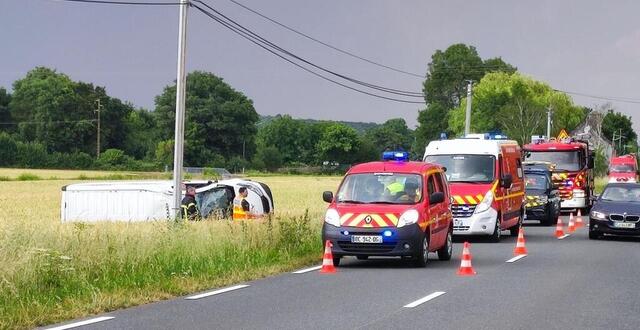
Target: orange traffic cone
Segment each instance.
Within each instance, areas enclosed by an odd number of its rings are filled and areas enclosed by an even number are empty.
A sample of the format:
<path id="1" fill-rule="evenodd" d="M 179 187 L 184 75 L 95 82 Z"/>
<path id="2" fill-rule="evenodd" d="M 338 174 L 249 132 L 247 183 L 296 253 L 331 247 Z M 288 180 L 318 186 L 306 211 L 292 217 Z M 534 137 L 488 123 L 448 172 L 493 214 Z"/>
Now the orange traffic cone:
<path id="1" fill-rule="evenodd" d="M 458 271 L 457 270 L 457 275 L 462 276 L 471 276 L 476 275 L 476 271 L 474 270 L 472 266 L 471 261 L 472 258 L 469 250 L 471 245 L 467 242 L 465 242 L 463 247 L 463 251 L 461 260 L 461 264 Z"/>
<path id="2" fill-rule="evenodd" d="M 336 268 L 334 267 L 332 253 L 331 247 L 332 245 L 331 243 L 328 239 L 325 244 L 325 251 L 324 251 L 322 267 L 320 271 L 320 273 L 336 273 Z"/>
<path id="3" fill-rule="evenodd" d="M 577 213 L 576 220 L 576 224 L 575 222 L 576 228 L 578 228 L 585 226 L 582 218 L 581 211 L 579 208 Z"/>
<path id="4" fill-rule="evenodd" d="M 563 224 L 561 218 L 562 217 L 558 217 L 558 219 L 555 234 L 556 238 L 559 238 L 564 236 L 565 235 L 563 229 Z"/>
<path id="5" fill-rule="evenodd" d="M 525 245 L 524 230 L 521 226 L 518 236 L 517 240 L 517 244 L 514 250 L 514 256 L 525 255 L 529 254 L 528 253 L 528 252 Z"/>
<path id="6" fill-rule="evenodd" d="M 568 227 L 568 232 L 571 233 L 575 232 L 576 228 L 573 216 L 573 212 L 572 214 L 571 212 Z"/>

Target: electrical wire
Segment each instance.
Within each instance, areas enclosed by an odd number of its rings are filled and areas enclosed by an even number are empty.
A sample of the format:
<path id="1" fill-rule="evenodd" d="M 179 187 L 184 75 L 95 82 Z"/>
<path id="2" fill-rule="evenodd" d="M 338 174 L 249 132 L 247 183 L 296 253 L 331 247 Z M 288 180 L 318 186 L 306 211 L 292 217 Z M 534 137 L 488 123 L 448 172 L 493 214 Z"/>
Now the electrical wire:
<path id="1" fill-rule="evenodd" d="M 555 91 L 573 95 L 580 96 L 597 99 L 620 102 L 625 103 L 640 104 L 640 99 L 636 99 L 623 97 L 605 96 L 600 96 L 577 92 L 567 91 L 556 89 L 553 90 Z"/>
<path id="2" fill-rule="evenodd" d="M 248 35 L 253 39 L 275 50 L 322 71 L 356 84 L 380 91 L 392 94 L 409 97 L 422 98 L 425 96 L 420 92 L 414 92 L 395 89 L 381 86 L 369 83 L 332 71 L 294 54 L 273 43 L 240 24 L 203 2 L 198 0 L 193 1 L 200 3 L 208 8 L 219 16 L 222 16 L 226 21 L 225 23 L 229 25 L 233 25 L 235 30 L 241 30 L 243 34 Z M 197 7 L 199 10 L 203 11 L 203 8 Z M 218 17 L 218 22 L 223 19 Z"/>
<path id="3" fill-rule="evenodd" d="M 419 104 L 425 104 L 421 101 L 416 101 L 406 100 L 380 95 L 353 87 L 327 77 L 304 66 L 288 58 L 265 45 L 255 36 L 248 33 L 234 26 L 213 14 L 193 3 L 190 5 L 195 8 L 205 15 L 237 34 L 278 57 L 320 78 L 354 91 L 378 98 L 404 103 Z"/>
<path id="4" fill-rule="evenodd" d="M 120 5 L 134 5 L 155 6 L 170 6 L 183 5 L 179 2 L 145 2 L 123 1 L 99 0 L 54 0 L 56 1 L 69 2 L 82 3 L 97 4 Z"/>

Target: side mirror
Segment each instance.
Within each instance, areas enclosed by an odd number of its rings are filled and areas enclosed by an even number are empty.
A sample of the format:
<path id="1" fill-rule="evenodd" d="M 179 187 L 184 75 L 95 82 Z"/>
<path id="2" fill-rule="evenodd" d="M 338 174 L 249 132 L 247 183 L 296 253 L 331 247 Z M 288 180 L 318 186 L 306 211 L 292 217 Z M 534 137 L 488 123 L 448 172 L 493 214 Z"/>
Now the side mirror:
<path id="1" fill-rule="evenodd" d="M 322 196 L 324 201 L 327 203 L 331 203 L 333 200 L 333 193 L 330 191 L 325 191 Z"/>
<path id="2" fill-rule="evenodd" d="M 513 178 L 511 174 L 505 174 L 501 179 L 501 187 L 508 189 L 511 188 L 511 187 L 513 183 Z"/>
<path id="3" fill-rule="evenodd" d="M 606 172 L 606 175 L 610 175 L 610 171 L 608 169 Z"/>
<path id="4" fill-rule="evenodd" d="M 432 205 L 438 204 L 444 202 L 445 198 L 444 193 L 442 192 L 435 192 L 429 196 L 429 204 Z"/>

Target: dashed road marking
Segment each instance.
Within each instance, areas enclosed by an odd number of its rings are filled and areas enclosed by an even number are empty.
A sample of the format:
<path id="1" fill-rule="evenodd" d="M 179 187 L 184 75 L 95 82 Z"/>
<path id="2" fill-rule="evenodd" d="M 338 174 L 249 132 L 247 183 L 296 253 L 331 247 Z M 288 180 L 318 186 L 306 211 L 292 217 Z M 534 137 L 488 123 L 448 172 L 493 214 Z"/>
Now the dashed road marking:
<path id="1" fill-rule="evenodd" d="M 527 256 L 526 254 L 522 255 L 519 255 L 512 258 L 506 261 L 508 263 L 512 263 L 517 261 Z"/>
<path id="2" fill-rule="evenodd" d="M 420 299 L 410 303 L 404 306 L 406 308 L 413 308 L 422 304 L 438 297 L 446 293 L 447 292 L 438 291 Z"/>
<path id="3" fill-rule="evenodd" d="M 558 239 L 563 239 L 570 236 L 570 234 L 565 234 L 562 236 L 558 237 Z"/>
<path id="4" fill-rule="evenodd" d="M 235 286 L 234 286 L 209 292 L 205 292 L 205 293 L 195 295 L 188 297 L 184 298 L 187 300 L 194 300 L 203 298 L 219 294 L 224 293 L 235 290 L 245 288 L 250 286 L 248 285 L 237 285 Z"/>
<path id="5" fill-rule="evenodd" d="M 293 274 L 301 274 L 313 271 L 318 270 L 323 266 L 319 265 L 317 266 L 312 267 L 304 269 L 303 269 L 296 271 L 293 272 Z"/>
<path id="6" fill-rule="evenodd" d="M 47 330 L 59 330 L 70 329 L 78 327 L 96 323 L 109 320 L 115 318 L 110 316 L 105 316 L 103 317 L 99 317 L 69 324 L 59 326 L 51 328 L 47 328 Z"/>

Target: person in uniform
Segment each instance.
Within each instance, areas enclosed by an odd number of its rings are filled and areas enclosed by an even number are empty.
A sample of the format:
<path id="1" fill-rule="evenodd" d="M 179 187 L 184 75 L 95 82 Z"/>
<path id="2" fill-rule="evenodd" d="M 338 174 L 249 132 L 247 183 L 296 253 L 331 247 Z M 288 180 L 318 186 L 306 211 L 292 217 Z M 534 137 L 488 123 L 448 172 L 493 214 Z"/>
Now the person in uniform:
<path id="1" fill-rule="evenodd" d="M 248 197 L 248 192 L 246 187 L 240 187 L 238 196 L 234 199 L 233 204 L 233 220 L 245 220 L 250 218 L 250 213 L 251 207 L 250 203 L 246 199 L 247 195 Z"/>
<path id="2" fill-rule="evenodd" d="M 199 213 L 197 207 L 195 198 L 196 190 L 194 187 L 190 186 L 191 187 L 187 187 L 185 196 L 182 200 L 181 204 L 182 212 L 182 218 L 188 220 L 194 221 L 199 219 Z"/>

